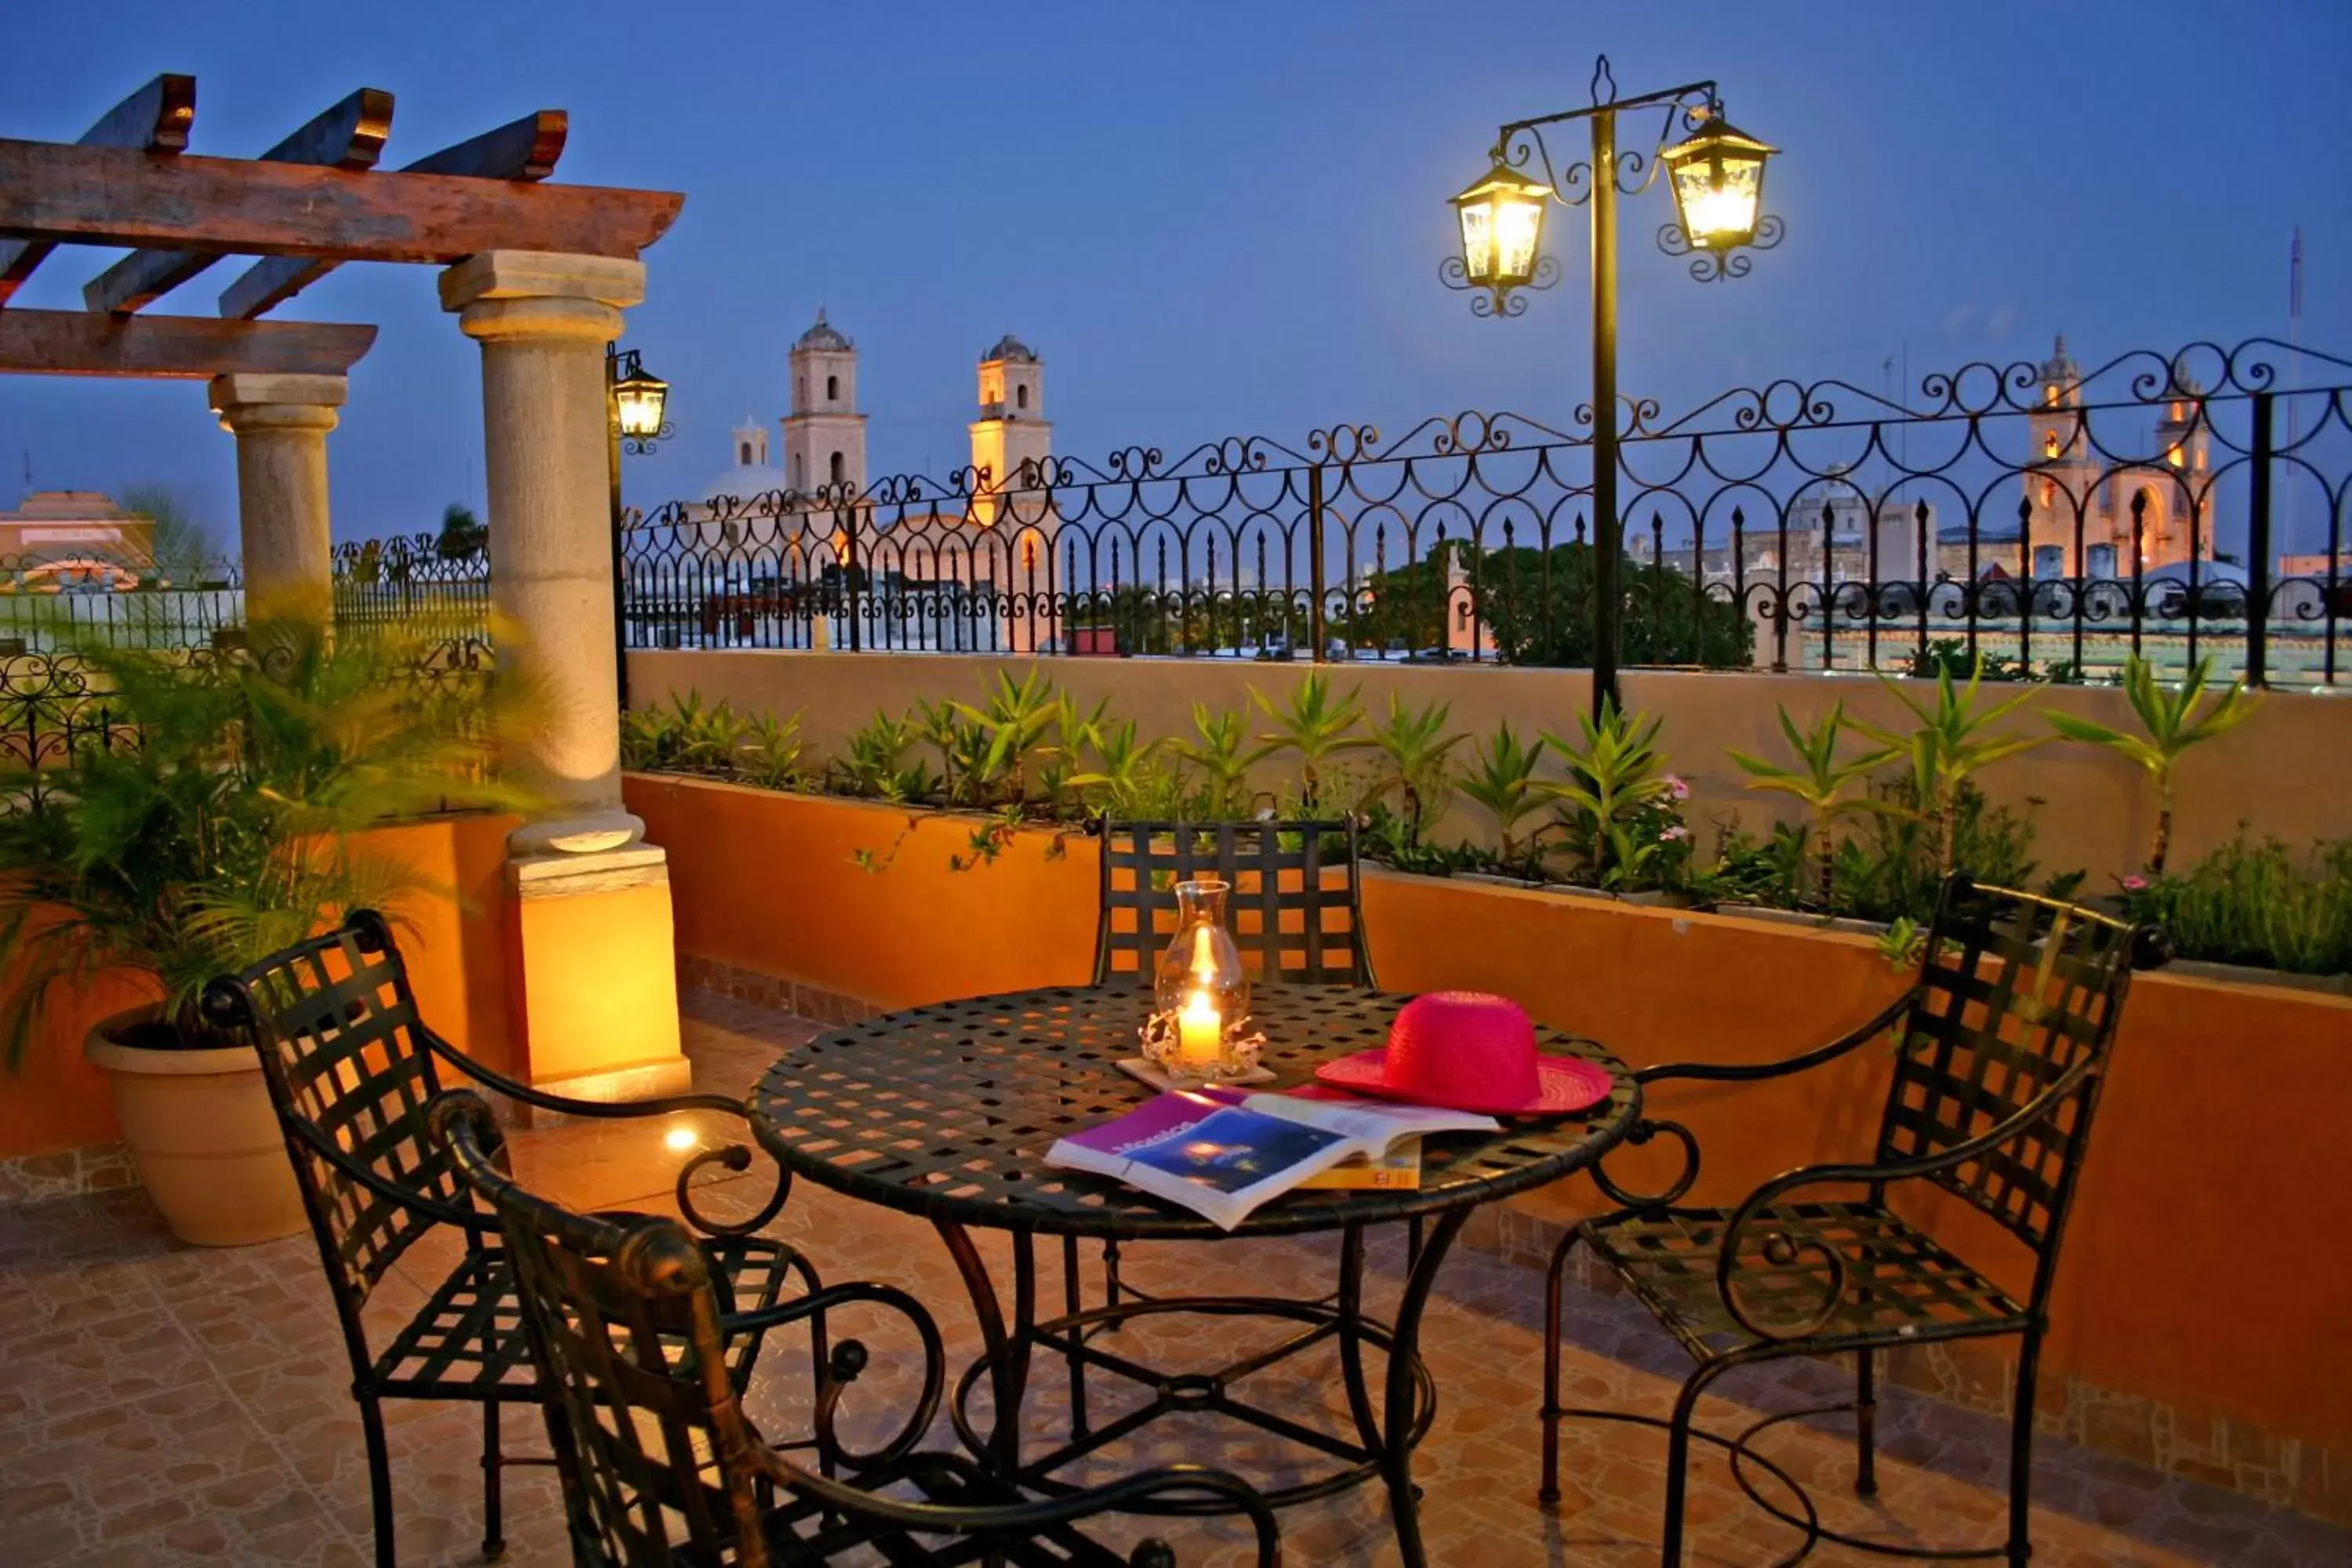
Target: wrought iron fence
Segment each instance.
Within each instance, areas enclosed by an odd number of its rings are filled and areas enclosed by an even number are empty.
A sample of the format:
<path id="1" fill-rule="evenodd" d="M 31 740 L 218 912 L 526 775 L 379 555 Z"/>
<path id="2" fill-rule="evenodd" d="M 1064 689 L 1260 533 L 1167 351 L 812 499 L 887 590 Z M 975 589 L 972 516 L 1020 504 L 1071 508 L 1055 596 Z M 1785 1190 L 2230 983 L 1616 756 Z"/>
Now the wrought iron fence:
<path id="1" fill-rule="evenodd" d="M 52 794 L 77 755 L 88 748 L 132 752 L 142 743 L 139 715 L 126 708 L 107 669 L 105 655 L 39 650 L 0 655 L 0 816 L 38 806 Z M 490 721 L 489 700 L 493 673 L 489 644 L 483 638 L 440 637 L 417 642 L 413 655 L 404 654 L 396 674 L 415 705 L 459 733 L 480 734 Z M 194 671 L 221 670 L 227 661 L 257 657 L 237 638 L 227 638 L 219 647 L 151 650 Z M 466 802 L 445 798 L 441 810 L 466 809 Z M 262 668 L 271 668 L 264 653 Z"/>
<path id="2" fill-rule="evenodd" d="M 1393 438 L 1369 426 L 1335 426 L 1293 447 L 1259 437 L 1209 442 L 1172 459 L 1155 447 L 1124 447 L 1098 466 L 1057 456 L 997 482 L 984 472 L 675 502 L 630 524 L 624 544 L 625 638 L 634 647 L 799 647 L 1585 664 L 1598 637 L 1615 636 L 1625 665 L 1900 668 L 1977 652 L 2063 678 L 2097 677 L 2135 650 L 2177 668 L 2205 654 L 2259 682 L 2336 686 L 2352 579 L 2346 546 L 2352 479 L 2352 362 L 2261 341 L 2125 354 L 2085 372 L 2064 356 L 1929 374 L 1906 403 L 1835 379 L 1735 389 L 1673 420 L 1646 400 L 1621 404 L 1621 603 L 1593 604 L 1590 406 L 1559 427 L 1507 413 L 1428 420 Z"/>
<path id="3" fill-rule="evenodd" d="M 340 543 L 333 548 L 333 603 L 338 626 L 388 627 L 413 637 L 487 646 L 489 637 L 490 579 L 488 555 L 480 549 L 444 549 L 436 535 L 422 533 Z"/>
<path id="4" fill-rule="evenodd" d="M 244 618 L 242 575 L 236 563 L 221 560 L 160 564 L 154 561 L 89 553 L 67 557 L 31 554 L 0 557 L 0 650 L 19 654 L 58 650 L 97 644 L 114 647 L 192 647 L 209 646 L 222 628 L 241 625 Z"/>
<path id="5" fill-rule="evenodd" d="M 67 652 L 93 646 L 194 650 L 232 641 L 247 617 L 243 575 L 238 563 L 226 560 L 165 565 L 148 559 L 90 554 L 64 559 L 49 556 L 0 557 L 0 657 Z M 332 551 L 332 599 L 337 623 L 344 627 L 393 629 L 411 637 L 447 642 L 454 657 L 469 645 L 486 645 L 490 632 L 488 559 L 479 549 L 445 555 L 434 535 L 422 534 L 339 543 Z"/>

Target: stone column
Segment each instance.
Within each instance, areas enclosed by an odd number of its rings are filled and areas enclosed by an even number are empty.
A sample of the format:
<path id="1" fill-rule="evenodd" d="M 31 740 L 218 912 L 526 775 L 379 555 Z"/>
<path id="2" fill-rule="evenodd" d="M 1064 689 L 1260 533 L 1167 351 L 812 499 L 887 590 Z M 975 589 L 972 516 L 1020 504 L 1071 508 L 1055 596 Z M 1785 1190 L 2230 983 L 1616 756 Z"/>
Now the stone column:
<path id="1" fill-rule="evenodd" d="M 481 346 L 493 608 L 517 636 L 499 644 L 497 662 L 541 711 L 537 731 L 509 764 L 518 779 L 547 796 L 549 807 L 511 841 L 516 854 L 604 851 L 636 842 L 643 824 L 622 809 L 610 553 L 609 437 L 604 350 L 622 331 L 622 309 L 643 299 L 645 269 L 638 261 L 529 252 L 493 252 L 474 256 L 441 274 L 441 302 Z"/>
<path id="2" fill-rule="evenodd" d="M 223 427 L 236 437 L 243 565 L 247 618 L 293 616 L 325 621 L 331 614 L 331 567 L 325 437 L 338 424 L 337 409 L 346 402 L 347 378 L 339 374 L 240 374 L 213 378 L 209 400 Z"/>
<path id="3" fill-rule="evenodd" d="M 670 899 L 663 851 L 642 842 L 643 823 L 622 805 L 610 526 L 610 441 L 604 349 L 621 333 L 623 310 L 644 298 L 645 267 L 635 260 L 503 250 L 473 256 L 440 275 L 441 302 L 481 346 L 491 577 L 499 680 L 526 706 L 527 731 L 508 742 L 507 774 L 544 802 L 509 838 L 508 886 L 517 901 L 518 1019 L 531 1080 L 589 1098 L 635 1098 L 684 1089 L 691 1075 L 679 1049 Z"/>

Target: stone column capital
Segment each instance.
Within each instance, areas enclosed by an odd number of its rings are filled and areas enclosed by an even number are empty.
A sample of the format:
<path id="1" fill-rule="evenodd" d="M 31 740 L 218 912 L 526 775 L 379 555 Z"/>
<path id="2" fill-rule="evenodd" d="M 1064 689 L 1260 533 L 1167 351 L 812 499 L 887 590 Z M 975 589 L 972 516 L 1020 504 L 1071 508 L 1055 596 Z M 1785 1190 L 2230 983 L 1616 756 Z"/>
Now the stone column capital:
<path id="1" fill-rule="evenodd" d="M 314 430 L 322 434 L 335 428 L 340 419 L 335 411 L 347 402 L 348 378 L 341 375 L 272 374 L 240 374 L 216 376 L 209 383 L 209 401 L 224 429 L 237 434 L 259 430 Z"/>
<path id="2" fill-rule="evenodd" d="M 645 264 L 634 260 L 541 252 L 498 251 L 478 254 L 449 268 L 439 276 L 439 291 L 444 310 L 459 312 L 461 330 L 479 341 L 515 341 L 610 342 L 621 335 L 623 310 L 645 298 Z"/>

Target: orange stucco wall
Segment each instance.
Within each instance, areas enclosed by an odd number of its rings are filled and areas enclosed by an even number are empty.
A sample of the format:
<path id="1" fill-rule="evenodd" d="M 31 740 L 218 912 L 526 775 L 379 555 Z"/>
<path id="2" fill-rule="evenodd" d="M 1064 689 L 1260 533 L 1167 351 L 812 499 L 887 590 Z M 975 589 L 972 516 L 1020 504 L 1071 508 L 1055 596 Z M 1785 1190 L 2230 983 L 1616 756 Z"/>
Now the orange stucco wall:
<path id="1" fill-rule="evenodd" d="M 734 785 L 656 774 L 630 774 L 624 780 L 626 805 L 647 823 L 646 837 L 668 852 L 678 952 L 806 984 L 889 1007 L 1042 984 L 1083 983 L 1090 976 L 1097 868 L 1090 839 L 1024 833 L 985 868 L 950 874 L 949 858 L 966 853 L 980 819 L 906 811 L 877 805 L 788 796 Z M 887 869 L 869 873 L 852 863 L 860 849 L 888 859 Z"/>
<path id="2" fill-rule="evenodd" d="M 367 837 L 375 847 L 415 866 L 433 890 L 412 897 L 398 910 L 406 922 L 400 938 L 425 1015 L 452 1043 L 493 1067 L 508 1070 L 519 1066 L 508 1026 L 507 937 L 503 921 L 505 838 L 513 819 L 490 816 L 452 816 L 380 830 Z M 115 1140 L 120 1136 L 105 1077 L 83 1062 L 80 1047 L 89 1028 L 103 1016 L 150 998 L 136 984 L 108 976 L 90 985 L 55 993 L 27 1051 L 22 1073 L 0 1079 L 0 1158 L 41 1154 Z"/>
<path id="3" fill-rule="evenodd" d="M 2352 1446 L 2352 999 L 2155 974 L 2137 980 L 2068 1240 L 2048 1358 L 2053 1371 L 2336 1449 Z M 856 848 L 887 855 L 910 819 L 905 811 L 652 775 L 630 776 L 627 801 L 670 855 L 680 952 L 888 1005 L 1084 979 L 1090 966 L 1097 866 L 1093 840 L 1026 834 L 986 869 L 947 872 L 971 823 L 923 816 L 880 875 L 850 863 Z M 1902 984 L 1865 939 L 1801 928 L 1375 872 L 1367 879 L 1366 916 L 1381 984 L 1397 991 L 1473 985 L 1517 996 L 1545 1022 L 1592 1035 L 1636 1066 L 1687 1058 L 1766 1061 L 1822 1042 L 1877 1010 Z M 1762 1178 L 1802 1163 L 1868 1154 L 1890 1059 L 1874 1046 L 1815 1073 L 1766 1086 L 1662 1088 L 1653 1108 L 1693 1127 L 1706 1154 L 1696 1201 L 1736 1199 Z M 1929 1211 L 1975 1257 L 1994 1241 L 1948 1202 Z M 1635 1183 L 1675 1163 L 1664 1150 L 1627 1151 L 1611 1167 Z M 1546 1197 L 1570 1212 L 1597 1206 L 1598 1194 L 1580 1177 Z"/>

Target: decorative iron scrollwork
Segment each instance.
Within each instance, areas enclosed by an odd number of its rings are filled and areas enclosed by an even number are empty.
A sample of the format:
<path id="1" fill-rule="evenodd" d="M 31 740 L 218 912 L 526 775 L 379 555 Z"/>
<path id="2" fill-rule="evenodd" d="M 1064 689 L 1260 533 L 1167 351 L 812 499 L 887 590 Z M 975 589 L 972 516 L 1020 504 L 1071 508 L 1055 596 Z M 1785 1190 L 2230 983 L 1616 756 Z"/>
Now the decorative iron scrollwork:
<path id="1" fill-rule="evenodd" d="M 1691 1190 L 1699 1173 L 1701 1156 L 1697 1140 L 1686 1127 L 1673 1121 L 1645 1118 L 1633 1123 L 1623 1141 L 1624 1146 L 1644 1147 L 1662 1132 L 1670 1136 L 1682 1147 L 1685 1166 L 1669 1186 L 1654 1194 L 1637 1194 L 1623 1187 L 1605 1173 L 1606 1156 L 1587 1167 L 1594 1182 L 1611 1200 L 1628 1209 L 1649 1210 L 1664 1208 L 1677 1203 Z"/>
<path id="2" fill-rule="evenodd" d="M 1657 230 L 1656 242 L 1661 252 L 1674 258 L 1690 255 L 1689 273 L 1696 281 L 1718 281 L 1747 277 L 1753 266 L 1750 250 L 1768 250 L 1778 247 L 1785 236 L 1785 225 L 1780 216 L 1769 213 L 1759 218 L 1753 237 L 1744 246 L 1727 251 L 1694 247 L 1679 221 L 1667 223 Z"/>

